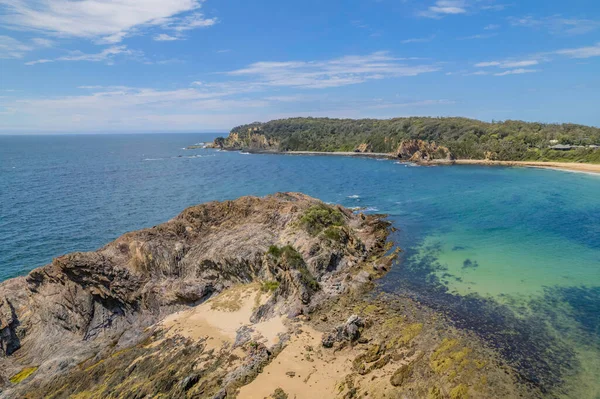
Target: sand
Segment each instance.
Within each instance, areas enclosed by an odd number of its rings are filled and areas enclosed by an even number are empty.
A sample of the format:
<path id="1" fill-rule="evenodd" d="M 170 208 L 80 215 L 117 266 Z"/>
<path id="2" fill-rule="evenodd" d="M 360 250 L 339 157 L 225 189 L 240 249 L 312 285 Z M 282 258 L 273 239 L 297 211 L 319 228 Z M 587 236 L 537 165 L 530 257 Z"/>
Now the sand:
<path id="1" fill-rule="evenodd" d="M 167 329 L 167 337 L 178 335 L 195 340 L 206 339 L 207 349 L 217 349 L 235 342 L 237 332 L 241 327 L 248 326 L 254 330 L 252 337 L 255 341 L 264 343 L 267 347 L 271 347 L 277 343 L 279 334 L 287 332 L 283 317 L 274 317 L 266 321 L 255 323 L 250 323 L 250 318 L 255 308 L 259 305 L 265 303 L 269 296 L 261 292 L 257 285 L 247 285 L 235 287 L 225 291 L 216 297 L 202 304 L 188 310 L 181 311 L 170 315 L 161 322 L 162 326 Z"/>
<path id="2" fill-rule="evenodd" d="M 526 161 L 500 161 L 480 160 L 460 159 L 452 161 L 440 160 L 434 160 L 423 164 L 426 165 L 450 165 L 454 164 L 465 165 L 509 166 L 516 166 L 542 168 L 552 169 L 584 173 L 600 174 L 600 164 L 581 163 L 571 162 L 548 162 Z M 387 153 L 366 153 L 344 152 L 326 152 L 304 151 L 291 151 L 289 152 L 282 152 L 279 154 L 300 155 L 327 155 L 348 156 L 361 157 L 382 158 L 397 159 L 393 154 Z"/>
<path id="3" fill-rule="evenodd" d="M 462 165 L 478 165 L 501 166 L 516 166 L 553 169 L 576 172 L 587 173 L 600 174 L 600 164 L 579 163 L 559 162 L 544 162 L 522 161 L 500 161 L 478 160 L 456 160 L 451 163 Z M 448 161 L 433 161 L 429 164 L 448 164 Z"/>
<path id="4" fill-rule="evenodd" d="M 270 397 L 276 388 L 281 388 L 288 394 L 289 398 L 326 398 L 335 397 L 338 393 L 338 383 L 343 380 L 345 375 L 349 374 L 352 370 L 351 358 L 348 354 L 340 353 L 334 355 L 332 351 L 324 351 L 321 347 L 321 338 L 322 334 L 308 326 L 302 326 L 302 333 L 293 336 L 288 344 L 278 356 L 249 384 L 241 388 L 238 398 L 245 399 Z"/>

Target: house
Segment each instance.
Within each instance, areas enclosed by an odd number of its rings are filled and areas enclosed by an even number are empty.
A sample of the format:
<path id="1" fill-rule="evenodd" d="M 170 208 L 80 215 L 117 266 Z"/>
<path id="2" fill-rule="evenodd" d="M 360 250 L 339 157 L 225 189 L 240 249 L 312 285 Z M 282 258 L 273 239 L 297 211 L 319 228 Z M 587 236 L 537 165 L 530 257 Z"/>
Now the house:
<path id="1" fill-rule="evenodd" d="M 568 151 L 574 148 L 574 147 L 570 145 L 566 145 L 558 144 L 559 145 L 554 145 L 549 147 L 550 149 L 562 151 Z"/>

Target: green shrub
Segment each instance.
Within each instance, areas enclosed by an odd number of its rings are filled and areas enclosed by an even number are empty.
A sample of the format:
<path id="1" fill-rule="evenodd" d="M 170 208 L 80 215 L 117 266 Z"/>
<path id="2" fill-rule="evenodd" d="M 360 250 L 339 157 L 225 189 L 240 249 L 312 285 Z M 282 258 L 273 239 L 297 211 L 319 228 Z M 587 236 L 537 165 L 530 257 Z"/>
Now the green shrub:
<path id="1" fill-rule="evenodd" d="M 279 287 L 280 283 L 277 281 L 266 281 L 262 283 L 261 290 L 264 292 L 270 292 L 274 291 Z"/>
<path id="2" fill-rule="evenodd" d="M 302 255 L 291 246 L 287 245 L 280 248 L 274 245 L 269 248 L 267 253 L 275 257 L 281 264 L 286 266 L 290 269 L 298 270 L 300 272 L 303 283 L 316 292 L 320 287 L 318 283 L 307 268 Z M 277 282 L 265 282 L 263 285 L 263 291 L 267 287 L 274 287 L 272 290 L 276 289 L 280 284 Z"/>
<path id="3" fill-rule="evenodd" d="M 326 228 L 323 233 L 325 237 L 332 241 L 339 242 L 340 242 L 342 238 L 342 234 L 341 229 L 333 226 L 329 226 L 331 227 Z"/>
<path id="4" fill-rule="evenodd" d="M 275 245 L 271 245 L 266 253 L 273 256 L 277 258 L 279 258 L 281 254 L 281 251 L 279 247 Z"/>
<path id="5" fill-rule="evenodd" d="M 316 205 L 309 208 L 300 219 L 300 225 L 310 234 L 314 236 L 320 233 L 324 229 L 331 226 L 342 226 L 344 223 L 344 215 L 338 210 L 322 204 Z"/>

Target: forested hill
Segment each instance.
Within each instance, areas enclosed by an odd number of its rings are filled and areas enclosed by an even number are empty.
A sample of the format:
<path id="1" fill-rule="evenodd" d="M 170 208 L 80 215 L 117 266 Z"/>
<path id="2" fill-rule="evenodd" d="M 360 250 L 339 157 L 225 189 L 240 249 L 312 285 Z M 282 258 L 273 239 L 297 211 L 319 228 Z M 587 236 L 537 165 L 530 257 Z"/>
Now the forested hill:
<path id="1" fill-rule="evenodd" d="M 227 138 L 216 139 L 215 144 L 224 148 L 245 148 L 278 151 L 351 151 L 396 153 L 401 145 L 411 140 L 421 140 L 426 143 L 435 143 L 448 149 L 455 159 L 534 160 L 556 160 L 600 163 L 600 150 L 593 146 L 600 145 L 600 129 L 583 125 L 530 123 L 521 121 L 487 122 L 464 118 L 442 118 L 410 117 L 381 120 L 367 119 L 295 118 L 276 120 L 264 123 L 254 123 L 235 127 Z M 557 150 L 549 148 L 558 144 L 575 146 L 569 150 Z"/>

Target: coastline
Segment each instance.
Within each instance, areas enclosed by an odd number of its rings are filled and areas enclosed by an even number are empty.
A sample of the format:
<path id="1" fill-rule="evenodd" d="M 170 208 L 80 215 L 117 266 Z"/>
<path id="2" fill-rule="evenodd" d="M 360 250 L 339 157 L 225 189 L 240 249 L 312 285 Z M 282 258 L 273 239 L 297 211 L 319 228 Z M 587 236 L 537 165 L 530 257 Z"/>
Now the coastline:
<path id="1" fill-rule="evenodd" d="M 424 163 L 427 165 L 471 165 L 494 166 L 523 167 L 539 168 L 590 174 L 600 174 L 600 164 L 579 163 L 557 162 L 522 161 L 502 161 L 476 160 L 458 159 L 460 160 L 447 161 L 443 160 L 435 160 Z"/>
<path id="2" fill-rule="evenodd" d="M 600 164 L 560 162 L 522 161 L 502 161 L 482 160 L 459 159 L 455 160 L 434 160 L 417 163 L 424 166 L 439 165 L 470 165 L 493 166 L 522 167 L 541 168 L 580 173 L 593 174 L 595 175 L 600 174 Z M 308 151 L 256 151 L 248 150 L 248 152 L 256 154 L 302 155 L 335 156 L 344 156 L 374 158 L 382 158 L 396 160 L 399 158 L 390 153 L 373 153 L 351 152 L 330 152 Z"/>

